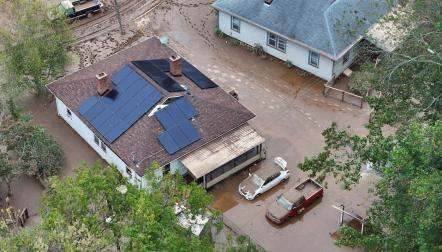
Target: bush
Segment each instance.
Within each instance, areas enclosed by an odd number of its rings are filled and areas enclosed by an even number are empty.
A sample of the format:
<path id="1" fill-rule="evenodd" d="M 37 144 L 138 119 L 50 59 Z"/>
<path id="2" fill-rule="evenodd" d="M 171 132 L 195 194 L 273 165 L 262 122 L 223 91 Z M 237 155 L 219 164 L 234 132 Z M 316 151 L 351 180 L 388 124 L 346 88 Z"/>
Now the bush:
<path id="1" fill-rule="evenodd" d="M 254 43 L 253 49 L 253 53 L 259 56 L 265 56 L 266 53 L 265 52 L 263 46 L 257 43 L 255 45 Z"/>
<path id="2" fill-rule="evenodd" d="M 235 46 L 239 46 L 243 43 L 241 41 L 237 39 L 232 37 L 231 39 L 230 37 L 230 42 Z"/>
<path id="3" fill-rule="evenodd" d="M 215 30 L 215 35 L 220 38 L 224 38 L 226 36 L 221 30 L 219 27 L 216 27 Z"/>
<path id="4" fill-rule="evenodd" d="M 292 62 L 290 60 L 286 60 L 285 62 L 285 66 L 288 68 L 292 68 L 293 66 Z"/>
<path id="5" fill-rule="evenodd" d="M 46 133 L 43 127 L 26 122 L 20 121 L 11 121 L 6 122 L 1 128 L 1 135 L 3 143 L 6 145 L 8 150 L 13 151 L 17 155 L 18 163 L 27 174 L 43 181 L 50 177 L 58 173 L 62 166 L 64 158 L 64 154 L 59 144 L 54 139 L 54 138 Z"/>
<path id="6" fill-rule="evenodd" d="M 367 62 L 362 65 L 360 70 L 355 72 L 350 76 L 348 86 L 349 91 L 359 95 L 365 96 L 370 88 L 374 80 L 374 72 L 375 72 L 373 63 L 369 62 Z"/>

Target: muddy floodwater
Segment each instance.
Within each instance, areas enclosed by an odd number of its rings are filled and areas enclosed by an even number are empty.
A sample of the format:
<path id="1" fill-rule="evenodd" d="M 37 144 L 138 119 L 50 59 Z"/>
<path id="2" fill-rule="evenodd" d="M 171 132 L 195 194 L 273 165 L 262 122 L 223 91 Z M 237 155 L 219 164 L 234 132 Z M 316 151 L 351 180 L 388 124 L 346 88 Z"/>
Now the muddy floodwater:
<path id="1" fill-rule="evenodd" d="M 214 202 L 212 206 L 222 212 L 225 223 L 235 232 L 248 235 L 257 243 L 268 251 L 346 251 L 352 249 L 336 247 L 329 235 L 338 228 L 339 214 L 331 205 L 345 204 L 348 210 L 363 216 L 374 198 L 368 191 L 375 183 L 377 177 L 367 174 L 361 177 L 361 183 L 350 191 L 343 190 L 331 177 L 326 179 L 327 185 L 323 199 L 307 209 L 301 217 L 293 218 L 283 225 L 277 226 L 269 222 L 265 217 L 266 208 L 283 191 L 296 185 L 309 176 L 296 167 L 305 157 L 317 154 L 324 144 L 321 132 L 333 122 L 337 122 L 341 128 L 351 126 L 351 131 L 356 134 L 366 134 L 363 124 L 367 122 L 370 111 L 368 107 L 361 108 L 340 102 L 322 95 L 324 81 L 299 69 L 286 67 L 283 62 L 271 57 L 264 58 L 253 55 L 248 49 L 232 45 L 228 38 L 219 38 L 214 35 L 218 15 L 210 6 L 212 1 L 190 0 L 165 0 L 144 14 L 123 22 L 126 32 L 124 36 L 116 29 L 100 35 L 93 39 L 79 43 L 72 47 L 73 60 L 68 72 L 85 67 L 151 36 L 167 37 L 170 46 L 223 88 L 228 89 L 234 88 L 239 95 L 239 101 L 257 115 L 250 123 L 266 140 L 267 159 L 240 172 L 218 184 L 208 191 L 214 195 Z M 57 116 L 53 102 L 41 104 L 28 97 L 25 105 L 34 115 L 36 122 L 43 125 L 52 133 L 65 149 L 67 159 L 62 175 L 70 175 L 80 159 L 92 163 L 99 158 L 73 130 Z M 287 161 L 291 174 L 290 179 L 252 201 L 248 201 L 241 197 L 237 191 L 240 182 L 256 169 L 264 169 L 271 165 L 275 156 L 281 156 Z M 28 201 L 38 202 L 38 194 Z"/>

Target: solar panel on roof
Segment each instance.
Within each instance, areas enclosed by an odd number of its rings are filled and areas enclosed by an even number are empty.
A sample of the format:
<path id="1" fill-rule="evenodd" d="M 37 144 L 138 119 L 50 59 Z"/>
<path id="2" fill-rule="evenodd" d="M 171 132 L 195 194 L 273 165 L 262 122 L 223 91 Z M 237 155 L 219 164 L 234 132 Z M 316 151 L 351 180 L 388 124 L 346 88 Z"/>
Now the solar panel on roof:
<path id="1" fill-rule="evenodd" d="M 161 100 L 162 94 L 153 87 L 151 83 L 144 79 L 130 67 L 126 65 L 120 71 L 113 75 L 111 79 L 115 85 L 112 91 L 101 97 L 94 96 L 86 100 L 77 110 L 107 141 L 111 143 L 115 140 L 128 129 L 157 103 Z"/>
<path id="2" fill-rule="evenodd" d="M 91 96 L 93 97 L 88 98 L 83 104 L 78 111 L 81 114 L 83 114 L 91 108 L 98 102 L 98 98 L 95 96 Z"/>
<path id="3" fill-rule="evenodd" d="M 170 61 L 167 59 L 153 59 L 155 60 L 150 60 L 151 64 L 152 62 L 153 64 L 164 72 L 170 72 Z"/>
<path id="4" fill-rule="evenodd" d="M 158 136 L 158 139 L 163 146 L 169 154 L 172 154 L 179 150 L 179 149 L 177 145 L 167 131 L 162 133 Z"/>
<path id="5" fill-rule="evenodd" d="M 185 91 L 183 87 L 180 85 L 173 79 L 166 74 L 165 74 L 163 70 L 159 68 L 150 61 L 149 60 L 145 60 L 143 61 L 132 61 L 133 64 L 144 73 L 154 80 L 160 86 L 164 89 L 169 92 L 178 92 Z"/>
<path id="6" fill-rule="evenodd" d="M 167 130 L 173 128 L 175 125 L 175 121 L 167 111 L 166 109 L 161 109 L 155 113 L 156 118 L 159 120 L 163 127 Z"/>
<path id="7" fill-rule="evenodd" d="M 198 132 L 190 123 L 191 122 L 183 122 L 178 125 L 183 132 L 186 137 L 191 143 L 201 138 L 200 134 Z"/>
<path id="8" fill-rule="evenodd" d="M 216 84 L 206 76 L 200 72 L 200 71 L 188 62 L 186 60 L 182 59 L 182 71 L 185 76 L 190 79 L 198 86 L 202 89 L 206 89 L 218 87 L 218 85 Z"/>
<path id="9" fill-rule="evenodd" d="M 185 115 L 187 119 L 189 119 L 196 116 L 197 114 L 197 112 L 192 105 L 185 96 L 175 101 L 176 106 L 180 109 L 181 112 Z"/>
<path id="10" fill-rule="evenodd" d="M 184 97 L 170 103 L 168 106 L 156 112 L 155 115 L 166 131 L 159 135 L 158 138 L 160 142 L 169 154 L 172 154 L 181 149 L 200 139 L 201 137 L 197 130 L 192 125 L 189 119 L 195 116 L 197 113 L 190 102 Z"/>
<path id="11" fill-rule="evenodd" d="M 190 143 L 184 134 L 180 129 L 180 128 L 176 126 L 169 130 L 167 130 L 167 131 L 179 148 L 180 149 L 185 146 L 186 146 Z"/>
<path id="12" fill-rule="evenodd" d="M 120 83 L 132 70 L 131 69 L 128 65 L 125 65 L 119 72 L 113 75 L 111 79 L 114 84 Z"/>

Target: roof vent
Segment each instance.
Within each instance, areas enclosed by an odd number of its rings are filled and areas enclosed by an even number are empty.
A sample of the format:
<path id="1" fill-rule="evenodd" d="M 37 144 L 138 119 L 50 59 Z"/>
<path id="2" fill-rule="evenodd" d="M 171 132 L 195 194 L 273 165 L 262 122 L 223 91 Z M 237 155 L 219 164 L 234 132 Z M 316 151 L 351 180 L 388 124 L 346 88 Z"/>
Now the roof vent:
<path id="1" fill-rule="evenodd" d="M 264 0 L 265 4 L 270 5 L 273 1 L 274 0 Z"/>
<path id="2" fill-rule="evenodd" d="M 108 81 L 108 77 L 106 73 L 104 72 L 102 72 L 96 75 L 97 82 L 96 83 L 96 89 L 99 95 L 101 96 L 105 94 L 107 92 L 112 89 L 112 84 Z"/>
<path id="3" fill-rule="evenodd" d="M 180 76 L 182 75 L 181 58 L 180 56 L 176 56 L 172 55 L 170 58 L 170 74 L 174 76 Z"/>

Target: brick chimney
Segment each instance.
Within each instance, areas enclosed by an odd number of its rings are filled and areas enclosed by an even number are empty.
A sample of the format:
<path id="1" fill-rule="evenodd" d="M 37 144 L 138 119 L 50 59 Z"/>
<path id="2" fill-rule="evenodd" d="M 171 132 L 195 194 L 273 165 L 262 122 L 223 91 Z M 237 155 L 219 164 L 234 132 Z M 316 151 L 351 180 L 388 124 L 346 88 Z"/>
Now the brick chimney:
<path id="1" fill-rule="evenodd" d="M 108 81 L 108 77 L 106 73 L 104 72 L 102 72 L 96 75 L 97 80 L 96 83 L 96 89 L 99 95 L 101 96 L 105 94 L 108 91 L 112 89 L 112 84 Z"/>
<path id="2" fill-rule="evenodd" d="M 169 60 L 170 60 L 170 74 L 173 76 L 180 76 L 182 75 L 181 58 L 180 56 L 176 56 L 172 55 Z"/>

